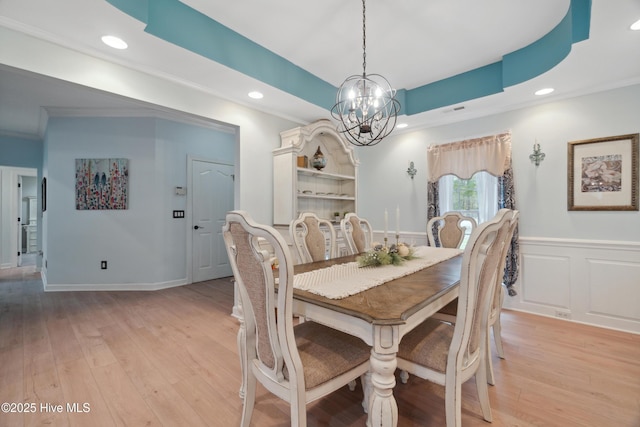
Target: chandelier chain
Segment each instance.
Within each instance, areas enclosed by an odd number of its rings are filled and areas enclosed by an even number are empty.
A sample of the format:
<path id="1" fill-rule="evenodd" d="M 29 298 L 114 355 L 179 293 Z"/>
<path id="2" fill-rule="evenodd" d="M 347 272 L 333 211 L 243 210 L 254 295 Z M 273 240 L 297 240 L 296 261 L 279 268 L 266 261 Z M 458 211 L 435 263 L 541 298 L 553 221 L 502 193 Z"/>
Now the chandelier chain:
<path id="1" fill-rule="evenodd" d="M 363 10 L 363 15 L 362 20 L 363 24 L 363 41 L 362 45 L 363 49 L 363 76 L 366 76 L 366 5 L 365 0 L 362 0 Z"/>

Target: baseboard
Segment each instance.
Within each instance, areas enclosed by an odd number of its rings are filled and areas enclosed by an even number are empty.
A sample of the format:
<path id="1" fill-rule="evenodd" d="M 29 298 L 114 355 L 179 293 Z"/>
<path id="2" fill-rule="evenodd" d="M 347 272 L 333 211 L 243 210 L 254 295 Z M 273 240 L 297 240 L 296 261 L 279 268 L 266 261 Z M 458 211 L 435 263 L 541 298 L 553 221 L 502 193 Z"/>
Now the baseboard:
<path id="1" fill-rule="evenodd" d="M 49 292 L 72 291 L 153 291 L 175 287 L 184 285 L 188 283 L 186 278 L 166 282 L 148 283 L 128 283 L 106 284 L 50 284 L 46 283 L 46 277 L 43 276 L 44 291 Z"/>

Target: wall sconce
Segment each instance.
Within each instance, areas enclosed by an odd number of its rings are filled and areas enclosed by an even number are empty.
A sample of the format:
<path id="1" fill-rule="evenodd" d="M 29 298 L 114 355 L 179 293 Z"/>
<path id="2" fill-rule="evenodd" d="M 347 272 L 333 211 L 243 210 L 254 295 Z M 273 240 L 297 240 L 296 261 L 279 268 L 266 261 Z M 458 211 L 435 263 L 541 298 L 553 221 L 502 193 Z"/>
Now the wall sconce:
<path id="1" fill-rule="evenodd" d="M 407 173 L 410 175 L 411 179 L 414 179 L 415 174 L 416 176 L 417 171 L 414 167 L 414 162 L 411 161 L 407 170 Z"/>
<path id="2" fill-rule="evenodd" d="M 535 165 L 535 166 L 539 166 L 539 164 L 543 161 L 545 157 L 545 153 L 541 152 L 539 143 L 536 142 L 533 146 L 533 154 L 530 155 L 529 158 Z"/>

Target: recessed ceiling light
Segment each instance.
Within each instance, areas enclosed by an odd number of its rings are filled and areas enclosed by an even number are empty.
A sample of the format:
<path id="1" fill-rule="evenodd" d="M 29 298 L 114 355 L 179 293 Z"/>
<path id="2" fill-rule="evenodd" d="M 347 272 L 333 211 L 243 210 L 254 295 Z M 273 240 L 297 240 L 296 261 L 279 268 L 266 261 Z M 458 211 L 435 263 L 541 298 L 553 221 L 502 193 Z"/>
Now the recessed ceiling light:
<path id="1" fill-rule="evenodd" d="M 121 39 L 115 36 L 106 35 L 102 37 L 103 44 L 104 43 L 109 46 L 116 49 L 126 49 L 128 46 L 126 42 L 125 42 Z"/>
<path id="2" fill-rule="evenodd" d="M 630 29 L 636 31 L 640 30 L 640 19 L 639 19 L 630 26 Z"/>
<path id="3" fill-rule="evenodd" d="M 248 93 L 248 95 L 250 98 L 257 99 L 262 99 L 264 95 L 260 92 L 256 91 L 251 91 L 253 92 Z"/>
<path id="4" fill-rule="evenodd" d="M 551 93 L 555 90 L 552 88 L 543 88 L 545 89 L 541 89 L 535 92 L 535 95 L 539 95 L 538 96 L 542 95 L 546 95 Z"/>
<path id="5" fill-rule="evenodd" d="M 399 129 L 405 128 L 409 126 L 408 125 L 407 123 L 399 123 L 396 127 Z"/>

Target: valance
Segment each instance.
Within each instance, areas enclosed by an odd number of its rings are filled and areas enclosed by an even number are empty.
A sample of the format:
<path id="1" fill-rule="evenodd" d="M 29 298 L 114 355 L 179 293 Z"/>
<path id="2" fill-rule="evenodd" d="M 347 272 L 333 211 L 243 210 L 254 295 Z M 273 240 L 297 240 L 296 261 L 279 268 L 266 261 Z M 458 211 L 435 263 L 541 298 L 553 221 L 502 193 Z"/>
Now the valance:
<path id="1" fill-rule="evenodd" d="M 495 176 L 501 176 L 511 165 L 511 132 L 438 145 L 432 145 L 427 148 L 428 181 L 434 182 L 444 175 L 452 174 L 461 179 L 470 179 L 477 171 L 486 171 Z"/>

